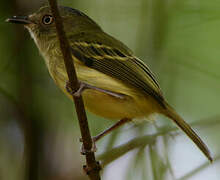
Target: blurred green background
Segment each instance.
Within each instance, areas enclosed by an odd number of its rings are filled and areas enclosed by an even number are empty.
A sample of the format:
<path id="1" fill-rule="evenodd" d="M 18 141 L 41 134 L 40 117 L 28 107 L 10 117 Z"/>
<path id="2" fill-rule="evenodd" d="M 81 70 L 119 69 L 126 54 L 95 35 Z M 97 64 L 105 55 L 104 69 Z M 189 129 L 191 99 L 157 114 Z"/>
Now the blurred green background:
<path id="1" fill-rule="evenodd" d="M 139 58 L 146 62 L 155 74 L 168 101 L 195 129 L 210 148 L 216 160 L 213 164 L 209 164 L 207 160 L 192 142 L 180 131 L 168 132 L 173 125 L 168 119 L 161 117 L 154 123 L 147 123 L 139 125 L 130 124 L 113 133 L 97 143 L 98 150 L 97 155 L 106 165 L 102 173 L 102 179 L 107 180 L 172 180 L 177 179 L 204 180 L 209 179 L 220 180 L 220 144 L 219 140 L 220 130 L 220 53 L 219 49 L 220 41 L 220 0 L 209 1 L 205 0 L 187 0 L 183 1 L 175 0 L 76 0 L 72 1 L 64 0 L 58 2 L 63 5 L 72 7 L 81 10 L 94 19 L 107 32 L 119 39 L 131 48 Z M 38 9 L 45 1 L 12 0 L 0 2 L 0 109 L 0 180 L 83 180 L 88 178 L 83 173 L 84 156 L 80 156 L 80 134 L 73 104 L 55 85 L 49 75 L 43 60 L 28 32 L 21 26 L 4 23 L 5 19 L 13 15 L 26 15 Z M 100 118 L 88 113 L 90 129 L 94 136 L 115 122 Z M 126 147 L 122 150 L 114 148 L 125 144 L 131 140 L 146 135 L 151 135 L 165 130 L 164 136 L 151 136 L 147 139 L 138 139 L 132 146 Z M 115 156 L 118 152 L 123 154 L 113 162 Z"/>

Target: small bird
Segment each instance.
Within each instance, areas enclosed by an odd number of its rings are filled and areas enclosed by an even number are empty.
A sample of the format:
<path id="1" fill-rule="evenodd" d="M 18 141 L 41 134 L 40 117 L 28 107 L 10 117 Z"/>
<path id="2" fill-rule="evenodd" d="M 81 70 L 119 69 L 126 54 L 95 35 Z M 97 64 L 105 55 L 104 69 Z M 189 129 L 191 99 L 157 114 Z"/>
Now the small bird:
<path id="1" fill-rule="evenodd" d="M 75 93 L 71 92 L 68 82 L 68 78 L 56 31 L 55 22 L 50 9 L 47 5 L 41 8 L 36 12 L 27 16 L 17 16 L 7 19 L 7 22 L 22 24 L 28 29 L 45 61 L 50 74 L 58 87 L 69 97 L 74 96 L 82 96 L 85 104 L 86 109 L 99 116 L 106 118 L 118 120 L 116 124 L 94 138 L 94 141 L 96 141 L 114 129 L 126 123 L 136 119 L 146 119 L 155 114 L 161 114 L 169 118 L 181 129 L 185 132 L 188 136 L 199 148 L 210 161 L 213 161 L 207 146 L 195 132 L 176 112 L 167 102 L 163 96 L 160 87 L 153 74 L 146 64 L 136 57 L 128 47 L 118 40 L 104 32 L 98 24 L 82 12 L 78 10 L 68 7 L 59 6 L 59 10 L 63 21 L 65 31 L 71 47 L 71 51 L 80 85 L 79 90 Z"/>

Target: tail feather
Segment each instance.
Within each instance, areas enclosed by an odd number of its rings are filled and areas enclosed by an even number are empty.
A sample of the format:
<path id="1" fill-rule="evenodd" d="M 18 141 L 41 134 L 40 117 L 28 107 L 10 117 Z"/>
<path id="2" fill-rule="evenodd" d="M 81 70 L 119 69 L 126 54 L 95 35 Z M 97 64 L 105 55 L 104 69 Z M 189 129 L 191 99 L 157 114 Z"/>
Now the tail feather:
<path id="1" fill-rule="evenodd" d="M 170 105 L 166 104 L 166 108 L 164 113 L 163 114 L 174 121 L 179 128 L 183 130 L 186 134 L 197 146 L 203 153 L 212 163 L 213 159 L 214 158 L 212 158 L 209 150 L 205 143 L 202 140 L 190 126 L 190 125 L 183 120 Z"/>

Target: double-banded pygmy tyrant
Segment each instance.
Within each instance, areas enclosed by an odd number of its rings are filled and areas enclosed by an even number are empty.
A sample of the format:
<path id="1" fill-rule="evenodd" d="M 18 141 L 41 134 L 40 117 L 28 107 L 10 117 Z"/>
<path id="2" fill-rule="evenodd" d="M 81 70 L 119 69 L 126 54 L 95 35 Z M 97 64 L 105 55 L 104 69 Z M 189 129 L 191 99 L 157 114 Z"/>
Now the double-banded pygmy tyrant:
<path id="1" fill-rule="evenodd" d="M 63 22 L 65 31 L 71 47 L 71 51 L 80 85 L 79 91 L 73 93 L 68 85 L 68 78 L 56 31 L 55 22 L 50 9 L 48 6 L 44 6 L 34 13 L 28 16 L 17 16 L 7 19 L 8 22 L 22 24 L 28 29 L 37 46 L 45 60 L 49 72 L 56 84 L 68 97 L 82 95 L 86 109 L 99 116 L 112 119 L 118 120 L 116 124 L 109 129 L 94 138 L 94 140 L 98 140 L 107 133 L 125 123 L 135 119 L 145 119 L 154 114 L 161 114 L 171 119 L 179 128 L 183 130 L 186 134 L 198 147 L 211 162 L 213 160 L 206 145 L 190 126 L 185 122 L 167 102 L 163 96 L 160 87 L 153 74 L 146 64 L 136 57 L 128 47 L 118 40 L 104 32 L 100 26 L 85 14 L 78 10 L 67 7 L 60 6 L 59 9 Z"/>

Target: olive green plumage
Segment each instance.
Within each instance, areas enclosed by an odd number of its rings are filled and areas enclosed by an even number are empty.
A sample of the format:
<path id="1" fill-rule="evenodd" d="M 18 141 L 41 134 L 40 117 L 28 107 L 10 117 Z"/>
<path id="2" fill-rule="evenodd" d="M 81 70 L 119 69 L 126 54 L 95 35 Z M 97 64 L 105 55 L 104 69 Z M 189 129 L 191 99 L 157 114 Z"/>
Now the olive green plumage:
<path id="1" fill-rule="evenodd" d="M 87 109 L 96 114 L 103 117 L 115 119 L 121 119 L 125 118 L 134 119 L 147 119 L 154 114 L 162 114 L 173 120 L 195 143 L 208 158 L 210 160 L 212 160 L 211 156 L 207 147 L 196 133 L 192 129 L 176 112 L 165 100 L 163 96 L 160 88 L 153 74 L 147 66 L 133 54 L 131 50 L 121 42 L 104 32 L 99 25 L 86 15 L 78 10 L 67 7 L 60 6 L 59 10 L 62 17 L 65 31 L 71 47 L 72 55 L 76 69 L 77 75 L 80 81 L 97 88 L 84 90 L 82 95 Z M 45 60 L 49 71 L 56 84 L 62 89 L 67 96 L 71 97 L 66 88 L 66 84 L 68 80 L 56 32 L 54 19 L 48 6 L 41 8 L 35 13 L 24 18 L 14 17 L 7 21 L 12 22 L 23 23 L 29 31 L 38 47 Z M 114 96 L 116 94 L 123 96 Z M 99 89 L 104 91 L 99 91 Z"/>

